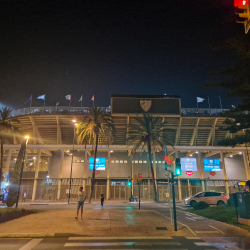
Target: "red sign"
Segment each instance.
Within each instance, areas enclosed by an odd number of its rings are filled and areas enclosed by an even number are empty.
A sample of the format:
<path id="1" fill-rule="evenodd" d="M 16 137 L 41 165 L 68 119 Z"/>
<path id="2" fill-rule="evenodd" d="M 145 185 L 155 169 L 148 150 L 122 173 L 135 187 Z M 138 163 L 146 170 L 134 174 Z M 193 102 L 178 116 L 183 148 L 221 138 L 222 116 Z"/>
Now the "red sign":
<path id="1" fill-rule="evenodd" d="M 186 173 L 189 177 L 190 176 L 194 173 L 191 171 L 186 171 Z"/>
<path id="2" fill-rule="evenodd" d="M 234 0 L 234 5 L 235 7 L 240 6 L 244 6 L 248 5 L 248 0 Z"/>
<path id="3" fill-rule="evenodd" d="M 216 175 L 216 172 L 210 172 L 209 174 L 212 176 Z"/>
<path id="4" fill-rule="evenodd" d="M 164 156 L 164 159 L 167 164 L 170 164 L 171 162 L 171 158 L 169 158 L 166 156 Z"/>
<path id="5" fill-rule="evenodd" d="M 97 175 L 101 172 L 98 170 L 96 170 L 95 173 Z"/>

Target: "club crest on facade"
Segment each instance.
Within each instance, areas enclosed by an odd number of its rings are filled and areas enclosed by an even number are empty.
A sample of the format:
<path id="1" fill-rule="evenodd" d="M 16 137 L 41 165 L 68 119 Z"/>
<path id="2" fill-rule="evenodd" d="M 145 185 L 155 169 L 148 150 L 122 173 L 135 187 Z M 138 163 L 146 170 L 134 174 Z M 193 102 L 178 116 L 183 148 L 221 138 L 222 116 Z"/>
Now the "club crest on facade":
<path id="1" fill-rule="evenodd" d="M 152 104 L 152 101 L 150 100 L 140 100 L 140 104 L 143 110 L 146 112 L 149 110 Z"/>

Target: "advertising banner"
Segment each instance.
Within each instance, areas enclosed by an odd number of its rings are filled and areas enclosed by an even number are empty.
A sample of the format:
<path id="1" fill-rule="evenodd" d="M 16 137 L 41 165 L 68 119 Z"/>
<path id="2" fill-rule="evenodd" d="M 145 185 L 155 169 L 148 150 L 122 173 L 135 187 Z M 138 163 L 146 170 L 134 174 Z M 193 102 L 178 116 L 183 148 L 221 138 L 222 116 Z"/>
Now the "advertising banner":
<path id="1" fill-rule="evenodd" d="M 218 171 L 222 170 L 220 168 L 220 160 L 218 159 L 203 159 L 204 167 L 204 171 L 215 172 L 213 171 Z"/>
<path id="2" fill-rule="evenodd" d="M 181 158 L 181 167 L 182 171 L 197 171 L 197 167 L 196 158 Z"/>
<path id="3" fill-rule="evenodd" d="M 97 157 L 96 159 L 96 163 L 95 170 L 105 170 L 105 157 Z M 94 157 L 90 157 L 89 160 L 89 170 L 93 170 Z"/>

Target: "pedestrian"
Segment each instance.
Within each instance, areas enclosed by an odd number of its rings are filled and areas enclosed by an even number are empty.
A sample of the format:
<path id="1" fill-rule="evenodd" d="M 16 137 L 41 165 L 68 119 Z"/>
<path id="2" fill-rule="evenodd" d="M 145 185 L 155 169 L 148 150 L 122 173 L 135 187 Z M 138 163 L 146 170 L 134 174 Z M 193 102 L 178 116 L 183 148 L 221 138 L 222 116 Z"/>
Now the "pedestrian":
<path id="1" fill-rule="evenodd" d="M 23 201 L 21 202 L 25 202 L 26 200 L 26 192 L 24 192 L 23 197 Z"/>
<path id="2" fill-rule="evenodd" d="M 83 211 L 83 207 L 85 199 L 86 201 L 86 196 L 84 190 L 83 192 L 83 187 L 80 187 L 78 193 L 78 197 L 77 212 L 77 217 L 76 215 L 75 219 L 78 220 L 78 216 L 80 207 L 81 207 L 81 218 L 82 220 Z"/>
<path id="3" fill-rule="evenodd" d="M 104 202 L 104 194 L 101 194 L 101 206 L 103 206 Z"/>

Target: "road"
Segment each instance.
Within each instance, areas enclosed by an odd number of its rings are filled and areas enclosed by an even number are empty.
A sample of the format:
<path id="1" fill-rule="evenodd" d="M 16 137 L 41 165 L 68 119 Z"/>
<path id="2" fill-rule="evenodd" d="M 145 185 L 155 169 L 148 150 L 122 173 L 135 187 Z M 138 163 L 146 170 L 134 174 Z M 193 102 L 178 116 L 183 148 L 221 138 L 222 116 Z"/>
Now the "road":
<path id="1" fill-rule="evenodd" d="M 0 239 L 0 249 L 12 250 L 47 249 L 195 249 L 231 249 L 235 250 L 242 249 L 250 249 L 250 234 L 242 229 L 189 213 L 184 210 L 188 207 L 180 203 L 177 203 L 177 219 L 179 226 L 186 227 L 189 231 L 189 237 L 179 236 L 166 237 L 160 236 L 145 237 L 141 236 L 132 237 L 128 236 L 122 239 L 118 237 L 107 237 L 91 238 L 87 237 L 81 238 L 65 238 L 25 239 Z M 138 212 L 138 203 L 120 202 L 106 202 L 103 208 L 98 202 L 93 202 L 93 204 L 85 204 L 84 211 L 123 211 Z M 162 220 L 169 221 L 169 205 L 165 203 L 141 202 L 141 210 L 155 215 L 162 216 Z M 58 203 L 58 205 L 40 205 L 20 204 L 20 207 L 27 208 L 33 208 L 45 210 L 76 210 L 76 204 L 68 204 Z"/>

